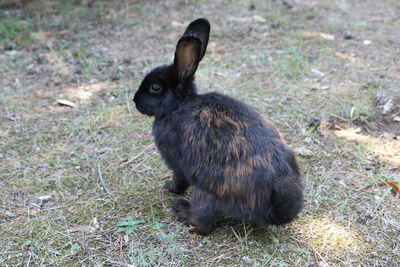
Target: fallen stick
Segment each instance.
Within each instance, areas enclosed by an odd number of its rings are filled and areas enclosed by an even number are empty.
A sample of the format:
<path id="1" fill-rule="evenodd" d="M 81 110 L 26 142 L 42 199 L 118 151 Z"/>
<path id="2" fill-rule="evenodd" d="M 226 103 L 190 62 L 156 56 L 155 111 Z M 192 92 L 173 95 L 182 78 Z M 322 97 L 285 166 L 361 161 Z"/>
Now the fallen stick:
<path id="1" fill-rule="evenodd" d="M 141 152 L 137 154 L 127 161 L 119 165 L 120 168 L 128 165 L 141 156 L 149 150 L 153 148 L 154 148 L 154 144 L 151 144 L 149 145 Z"/>
<path id="2" fill-rule="evenodd" d="M 101 170 L 100 165 L 97 166 L 98 172 L 100 183 L 106 193 L 112 196 L 114 196 L 114 195 L 106 185 L 104 180 L 102 174 Z"/>

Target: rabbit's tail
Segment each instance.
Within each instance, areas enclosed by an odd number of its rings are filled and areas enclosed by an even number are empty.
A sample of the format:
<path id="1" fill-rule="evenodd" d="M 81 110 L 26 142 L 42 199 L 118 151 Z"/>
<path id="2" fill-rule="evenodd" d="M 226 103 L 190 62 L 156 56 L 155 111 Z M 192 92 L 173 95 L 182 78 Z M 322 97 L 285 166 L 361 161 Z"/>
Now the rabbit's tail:
<path id="1" fill-rule="evenodd" d="M 279 178 L 276 182 L 272 191 L 271 198 L 271 207 L 268 211 L 266 220 L 268 224 L 273 224 L 277 225 L 289 223 L 291 221 L 297 216 L 303 206 L 304 201 L 303 197 L 301 181 L 299 175 L 293 176 L 287 176 Z"/>

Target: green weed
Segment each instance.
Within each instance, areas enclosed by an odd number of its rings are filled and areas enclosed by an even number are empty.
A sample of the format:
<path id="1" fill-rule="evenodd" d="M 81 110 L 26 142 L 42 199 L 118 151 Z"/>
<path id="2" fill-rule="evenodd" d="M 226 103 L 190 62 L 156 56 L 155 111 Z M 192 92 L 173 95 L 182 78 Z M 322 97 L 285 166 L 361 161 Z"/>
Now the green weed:
<path id="1" fill-rule="evenodd" d="M 16 17 L 8 15 L 0 19 L 0 43 L 14 42 L 23 46 L 30 44 L 31 42 L 29 35 L 32 30 L 28 21 L 20 20 Z"/>

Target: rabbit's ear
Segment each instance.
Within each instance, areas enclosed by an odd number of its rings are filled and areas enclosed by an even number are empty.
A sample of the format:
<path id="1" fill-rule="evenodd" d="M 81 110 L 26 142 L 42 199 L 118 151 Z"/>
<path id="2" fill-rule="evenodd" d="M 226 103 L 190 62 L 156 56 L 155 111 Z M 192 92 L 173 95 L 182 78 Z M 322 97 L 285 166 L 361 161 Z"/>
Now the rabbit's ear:
<path id="1" fill-rule="evenodd" d="M 183 36 L 179 41 L 176 48 L 174 62 L 174 67 L 179 83 L 181 84 L 186 81 L 186 79 L 194 74 L 197 68 L 200 59 L 201 45 L 201 41 L 197 38 L 193 36 Z"/>
<path id="2" fill-rule="evenodd" d="M 196 37 L 197 38 L 201 41 L 201 48 L 199 61 L 202 59 L 206 51 L 207 46 L 209 38 L 210 30 L 210 24 L 208 20 L 203 18 L 199 18 L 191 22 L 190 24 L 186 30 L 183 35 L 183 37 L 192 36 Z"/>

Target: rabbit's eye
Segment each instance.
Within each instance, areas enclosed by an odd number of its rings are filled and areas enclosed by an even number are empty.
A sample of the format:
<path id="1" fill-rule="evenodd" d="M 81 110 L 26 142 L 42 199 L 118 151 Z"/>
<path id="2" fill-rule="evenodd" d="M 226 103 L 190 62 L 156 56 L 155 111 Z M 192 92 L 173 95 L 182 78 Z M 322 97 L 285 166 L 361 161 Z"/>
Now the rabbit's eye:
<path id="1" fill-rule="evenodd" d="M 149 88 L 150 93 L 160 93 L 162 88 L 160 84 L 156 83 L 152 84 L 151 83 L 150 90 Z"/>

